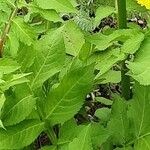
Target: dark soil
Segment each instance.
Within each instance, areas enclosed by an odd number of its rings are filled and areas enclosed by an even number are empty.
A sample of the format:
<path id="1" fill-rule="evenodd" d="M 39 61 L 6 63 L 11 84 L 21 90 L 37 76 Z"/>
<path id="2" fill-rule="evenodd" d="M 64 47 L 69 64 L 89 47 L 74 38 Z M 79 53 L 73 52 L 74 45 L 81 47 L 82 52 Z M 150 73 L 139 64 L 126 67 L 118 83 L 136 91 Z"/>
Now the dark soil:
<path id="1" fill-rule="evenodd" d="M 37 139 L 34 144 L 34 146 L 35 150 L 37 150 L 44 146 L 48 145 L 52 144 L 51 143 L 46 133 L 42 132 L 44 133 L 41 133 L 41 134 Z"/>

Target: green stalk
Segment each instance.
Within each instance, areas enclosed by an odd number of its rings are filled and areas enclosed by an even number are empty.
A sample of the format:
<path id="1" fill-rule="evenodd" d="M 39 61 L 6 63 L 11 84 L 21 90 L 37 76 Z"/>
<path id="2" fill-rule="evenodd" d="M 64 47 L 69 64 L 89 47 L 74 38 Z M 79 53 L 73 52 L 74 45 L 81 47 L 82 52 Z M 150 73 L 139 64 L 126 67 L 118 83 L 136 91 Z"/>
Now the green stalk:
<path id="1" fill-rule="evenodd" d="M 3 48 L 7 39 L 7 37 L 11 27 L 12 21 L 16 15 L 18 8 L 15 6 L 13 11 L 12 11 L 8 20 L 5 26 L 1 37 L 0 38 L 0 58 L 4 57 L 3 56 Z"/>
<path id="2" fill-rule="evenodd" d="M 57 145 L 57 137 L 53 129 L 50 125 L 48 121 L 45 121 L 45 125 L 46 131 L 50 140 L 52 144 L 53 145 Z"/>
<path id="3" fill-rule="evenodd" d="M 122 96 L 127 100 L 129 100 L 131 98 L 130 87 L 130 77 L 126 75 L 126 74 L 128 70 L 125 64 L 125 61 L 122 62 L 121 77 L 122 77 L 121 82 L 122 92 Z M 117 0 L 118 17 L 118 25 L 119 29 L 126 29 L 127 27 L 127 15 L 126 11 L 127 13 L 126 8 L 126 0 Z"/>

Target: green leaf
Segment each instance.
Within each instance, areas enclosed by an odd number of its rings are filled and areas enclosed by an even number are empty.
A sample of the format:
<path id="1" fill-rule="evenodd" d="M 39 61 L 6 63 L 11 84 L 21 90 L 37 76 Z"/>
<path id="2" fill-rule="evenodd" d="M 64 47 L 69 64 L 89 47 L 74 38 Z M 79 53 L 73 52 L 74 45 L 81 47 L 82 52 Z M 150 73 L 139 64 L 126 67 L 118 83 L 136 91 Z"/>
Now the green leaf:
<path id="1" fill-rule="evenodd" d="M 13 23 L 12 30 L 15 31 L 16 36 L 18 39 L 20 41 L 25 44 L 29 46 L 32 44 L 33 44 L 34 40 L 36 39 L 36 35 L 32 27 L 26 23 L 25 23 L 23 19 L 18 17 L 19 18 L 15 18 L 13 21 Z"/>
<path id="2" fill-rule="evenodd" d="M 32 3 L 28 5 L 28 8 L 30 12 L 30 16 L 33 14 L 39 14 L 45 19 L 49 21 L 58 22 L 62 22 L 63 21 L 59 15 L 56 11 L 52 9 L 50 10 L 51 9 L 45 10 L 40 8 L 36 5 L 33 3 Z"/>
<path id="3" fill-rule="evenodd" d="M 113 103 L 113 101 L 105 98 L 103 97 L 96 97 L 96 101 L 108 106 L 111 106 Z"/>
<path id="4" fill-rule="evenodd" d="M 47 81 L 46 80 L 54 75 L 59 72 L 62 68 L 65 61 L 65 48 L 61 31 L 61 29 L 57 29 L 57 30 L 50 32 L 50 34 L 45 36 L 35 44 L 36 55 L 35 58 L 32 69 L 33 73 L 33 78 L 31 81 L 31 86 L 34 90 L 35 89 L 39 87 L 42 86 L 43 82 Z"/>
<path id="5" fill-rule="evenodd" d="M 111 135 L 111 132 L 105 128 L 99 123 L 92 123 L 91 126 L 91 137 L 93 148 L 96 149 L 102 146 L 102 144 L 104 144 L 108 139 Z"/>
<path id="6" fill-rule="evenodd" d="M 17 100 L 19 101 L 13 104 L 15 105 L 13 105 L 10 107 L 8 108 L 11 108 L 6 110 L 8 111 L 3 112 L 2 116 L 2 120 L 5 126 L 17 124 L 18 123 L 25 119 L 32 111 L 34 109 L 36 102 L 32 95 L 28 96 L 24 98 Z"/>
<path id="7" fill-rule="evenodd" d="M 71 55 L 76 56 L 78 55 L 82 47 L 85 42 L 83 33 L 82 33 L 80 28 L 79 28 L 75 22 L 71 21 L 70 21 L 66 23 L 63 29 L 64 40 L 66 49 L 66 52 Z"/>
<path id="8" fill-rule="evenodd" d="M 80 133 L 77 138 L 74 139 L 69 145 L 69 150 L 77 150 L 75 149 L 82 150 L 93 150 L 92 145 L 90 134 L 91 129 L 90 131 L 91 125 L 88 125 L 86 126 L 85 127 Z"/>
<path id="9" fill-rule="evenodd" d="M 34 62 L 36 51 L 33 46 L 28 46 L 23 44 L 19 50 L 17 58 L 17 62 L 20 64 L 22 72 L 24 72 L 31 67 Z"/>
<path id="10" fill-rule="evenodd" d="M 1 112 L 4 105 L 6 99 L 4 94 L 0 94 L 0 115 L 1 117 Z"/>
<path id="11" fill-rule="evenodd" d="M 1 84 L 0 83 L 0 88 L 2 91 L 6 91 L 7 90 L 11 87 L 16 85 L 28 82 L 30 81 L 25 77 L 27 76 L 31 74 L 32 73 L 27 73 L 25 74 L 20 74 L 10 75 L 3 79 L 7 80 Z"/>
<path id="12" fill-rule="evenodd" d="M 50 0 L 45 0 L 44 2 L 41 0 L 36 0 L 37 5 L 41 8 L 44 9 L 54 9 L 58 12 L 62 12 L 73 13 L 76 11 L 72 4 L 71 4 L 69 0 L 52 0 L 48 1 Z"/>
<path id="13" fill-rule="evenodd" d="M 90 57 L 92 49 L 92 45 L 88 42 L 85 41 L 85 42 L 82 47 L 79 53 L 79 59 L 83 61 L 85 61 Z"/>
<path id="14" fill-rule="evenodd" d="M 150 108 L 149 110 L 150 104 L 150 87 L 148 86 L 143 86 L 138 84 L 140 83 L 136 83 L 134 87 L 133 95 L 133 99 L 129 104 L 129 115 L 132 121 L 132 123 L 134 131 L 134 136 L 139 139 L 142 136 L 144 136 L 150 133 L 150 122 L 149 118 Z"/>
<path id="15" fill-rule="evenodd" d="M 135 31 L 137 30 L 133 30 L 128 32 L 132 33 L 131 34 L 130 37 L 123 45 L 121 49 L 122 52 L 129 54 L 133 54 L 137 51 L 138 51 L 145 37 L 143 33 L 138 31 L 139 30 Z"/>
<path id="16" fill-rule="evenodd" d="M 17 55 L 17 54 L 19 47 L 19 41 L 16 35 L 17 34 L 13 32 L 13 30 L 9 33 L 8 38 L 8 42 L 10 50 L 10 52 L 11 56 L 15 58 Z"/>
<path id="17" fill-rule="evenodd" d="M 147 37 L 142 44 L 140 48 L 137 53 L 136 52 L 135 58 L 133 62 L 128 62 L 128 67 L 130 70 L 128 74 L 129 75 L 131 76 L 141 84 L 144 85 L 150 85 L 150 75 L 149 77 L 150 71 L 150 53 L 149 49 L 150 45 L 150 37 Z"/>
<path id="18" fill-rule="evenodd" d="M 87 125 L 81 125 L 77 126 L 77 124 L 76 124 L 71 121 L 68 122 L 67 121 L 63 127 L 62 126 L 61 133 L 61 142 L 59 144 L 60 150 L 66 149 L 67 150 L 77 149 L 81 150 L 92 149 L 96 149 L 102 145 L 108 138 L 109 136 L 110 138 L 110 133 L 103 127 L 98 123 L 94 123 Z"/>
<path id="19" fill-rule="evenodd" d="M 77 1 L 75 0 L 70 0 L 70 3 L 75 7 L 79 6 L 78 5 Z"/>
<path id="20" fill-rule="evenodd" d="M 141 12 L 145 12 L 148 10 L 144 7 L 146 6 L 140 6 L 142 5 L 138 4 L 136 0 L 128 0 L 127 3 L 127 10 L 129 11 L 133 11 L 131 12 L 136 11 Z"/>
<path id="21" fill-rule="evenodd" d="M 112 112 L 110 122 L 108 124 L 108 128 L 111 133 L 112 131 L 112 138 L 113 138 L 112 140 L 114 144 L 119 145 L 125 144 L 128 138 L 129 130 L 130 129 L 129 126 L 129 120 L 127 116 L 127 105 L 125 101 L 121 98 L 120 97 L 116 97 L 113 105 L 112 106 Z"/>
<path id="22" fill-rule="evenodd" d="M 2 129 L 0 129 L 0 148 L 1 150 L 6 149 L 19 149 L 24 147 L 27 146 L 33 142 L 42 131 L 44 128 L 44 123 L 36 120 L 27 120 L 23 122 L 22 122 L 19 124 L 14 126 L 8 127 L 6 131 Z"/>
<path id="23" fill-rule="evenodd" d="M 119 48 L 115 49 L 109 49 L 103 52 L 95 53 L 89 57 L 88 62 L 88 64 L 90 64 L 94 62 L 96 62 L 96 64 L 97 64 L 95 68 L 98 70 L 100 70 L 100 71 L 97 75 L 97 77 L 99 77 L 111 69 L 114 65 L 115 64 L 120 61 L 125 59 L 125 54 L 121 52 Z"/>
<path id="24" fill-rule="evenodd" d="M 121 80 L 121 71 L 119 71 L 109 70 L 108 72 L 104 73 L 104 74 L 99 76 L 99 73 L 95 78 L 95 82 L 100 84 L 113 83 L 119 83 Z"/>
<path id="25" fill-rule="evenodd" d="M 116 45 L 117 46 L 121 41 L 120 48 L 121 52 L 123 52 L 127 54 L 133 54 L 139 49 L 141 44 L 144 39 L 144 35 L 141 31 L 134 29 L 124 29 L 122 30 L 116 30 L 109 35 L 105 35 L 101 33 L 97 33 L 93 35 L 87 36 L 87 40 L 92 44 L 96 45 L 95 50 L 96 51 L 103 51 L 112 46 Z M 134 43 L 133 41 L 134 39 Z"/>
<path id="26" fill-rule="evenodd" d="M 99 0 L 99 4 L 106 6 L 111 6 L 115 7 L 115 1 L 113 0 Z"/>
<path id="27" fill-rule="evenodd" d="M 60 129 L 58 143 L 58 145 L 67 144 L 71 142 L 76 136 L 77 138 L 77 136 L 81 131 L 84 127 L 85 126 L 80 125 L 82 126 L 78 126 L 74 119 L 72 119 L 64 123 L 62 127 Z"/>
<path id="28" fill-rule="evenodd" d="M 114 7 L 106 6 L 101 6 L 97 8 L 95 16 L 96 16 L 94 22 L 94 26 L 100 25 L 99 24 L 103 18 L 104 18 L 112 14 L 112 12 L 113 14 L 115 10 Z"/>
<path id="29" fill-rule="evenodd" d="M 134 150 L 150 150 L 150 135 L 147 136 L 139 139 L 135 142 Z"/>
<path id="30" fill-rule="evenodd" d="M 62 123 L 70 119 L 71 118 L 78 112 L 82 105 L 85 97 L 86 95 L 90 90 L 92 85 L 93 79 L 93 69 L 94 71 L 93 65 L 92 65 L 85 67 L 81 67 L 73 69 L 70 70 L 63 78 L 61 82 L 58 86 L 57 88 L 51 90 L 51 91 L 48 96 L 48 98 L 45 104 L 45 109 L 46 119 L 48 119 L 53 125 L 58 123 Z"/>
<path id="31" fill-rule="evenodd" d="M 0 5 L 0 15 L 1 13 L 0 18 L 0 27 L 2 25 L 3 26 L 8 18 L 10 13 L 11 13 L 11 9 L 10 8 L 6 2 L 7 1 L 1 0 Z M 1 31 L 0 30 L 0 32 L 1 32 Z"/>
<path id="32" fill-rule="evenodd" d="M 105 122 L 109 121 L 111 112 L 111 109 L 107 108 L 100 108 L 102 109 L 97 109 L 95 113 L 95 117 L 96 115 L 100 120 Z"/>
<path id="33" fill-rule="evenodd" d="M 0 72 L 5 73 L 3 74 L 8 74 L 14 72 L 20 68 L 20 67 L 17 62 L 14 61 L 10 59 L 6 58 L 1 58 L 0 61 Z"/>
<path id="34" fill-rule="evenodd" d="M 2 110 L 2 116 L 1 114 L 2 121 L 4 121 L 6 125 L 10 125 L 18 123 L 22 121 L 27 117 L 29 116 L 32 111 L 36 108 L 35 103 L 36 103 L 36 99 L 32 96 L 32 93 L 28 84 L 24 83 L 25 84 L 16 85 L 12 92 L 11 90 L 8 91 L 12 94 L 7 95 L 6 98 L 4 106 Z"/>

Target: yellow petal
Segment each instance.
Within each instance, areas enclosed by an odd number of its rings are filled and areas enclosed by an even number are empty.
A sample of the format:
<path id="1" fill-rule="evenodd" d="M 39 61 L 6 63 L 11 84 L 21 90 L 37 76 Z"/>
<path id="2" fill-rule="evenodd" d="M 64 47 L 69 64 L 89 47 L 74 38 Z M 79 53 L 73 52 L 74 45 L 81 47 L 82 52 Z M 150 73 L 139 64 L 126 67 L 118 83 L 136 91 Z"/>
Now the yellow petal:
<path id="1" fill-rule="evenodd" d="M 144 6 L 148 9 L 150 9 L 150 0 L 137 0 L 137 2 L 143 6 Z"/>

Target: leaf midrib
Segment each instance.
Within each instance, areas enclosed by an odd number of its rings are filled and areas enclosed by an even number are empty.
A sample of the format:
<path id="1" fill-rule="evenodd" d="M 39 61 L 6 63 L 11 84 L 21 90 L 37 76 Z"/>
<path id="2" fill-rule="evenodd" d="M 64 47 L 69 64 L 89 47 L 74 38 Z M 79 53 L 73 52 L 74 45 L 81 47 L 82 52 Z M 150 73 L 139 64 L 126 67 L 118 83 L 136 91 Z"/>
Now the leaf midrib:
<path id="1" fill-rule="evenodd" d="M 24 131 L 29 130 L 32 128 L 35 128 L 37 126 L 43 126 L 41 125 L 45 123 L 43 122 L 39 122 L 41 123 L 38 123 L 23 129 L 23 130 L 16 132 L 15 133 L 15 134 L 10 135 L 12 136 L 7 135 L 9 136 L 3 140 L 2 141 L 5 141 L 12 137 L 12 139 L 14 135 L 15 136 L 18 134 L 21 135 Z M 1 143 L 1 140 L 0 142 Z"/>
<path id="2" fill-rule="evenodd" d="M 6 117 L 7 117 L 9 113 L 13 110 L 14 110 L 15 106 L 16 108 L 17 106 L 18 105 L 24 101 L 26 99 L 32 97 L 32 95 L 25 97 L 18 102 L 12 107 L 11 108 L 6 114 L 3 115 Z"/>
<path id="3" fill-rule="evenodd" d="M 73 83 L 73 85 L 63 96 L 60 100 L 54 107 L 47 116 L 46 119 L 48 119 L 55 110 L 55 108 L 56 110 L 59 105 L 63 100 L 68 93 L 70 93 L 70 91 L 78 84 L 76 83 L 80 83 L 78 82 L 89 72 L 86 72 L 82 77 L 81 75 L 81 79 L 80 77 L 74 85 Z"/>
<path id="4" fill-rule="evenodd" d="M 13 20 L 13 21 L 24 34 L 32 41 L 33 40 L 21 27 L 17 22 Z"/>
<path id="5" fill-rule="evenodd" d="M 31 87 L 32 89 L 36 81 L 42 70 L 46 63 L 50 53 L 52 49 L 52 48 L 56 43 L 55 39 L 53 39 L 51 46 L 49 48 L 48 54 L 47 54 L 45 58 L 44 56 L 44 61 L 39 70 L 36 74 L 36 75 L 33 80 L 31 84 Z"/>

